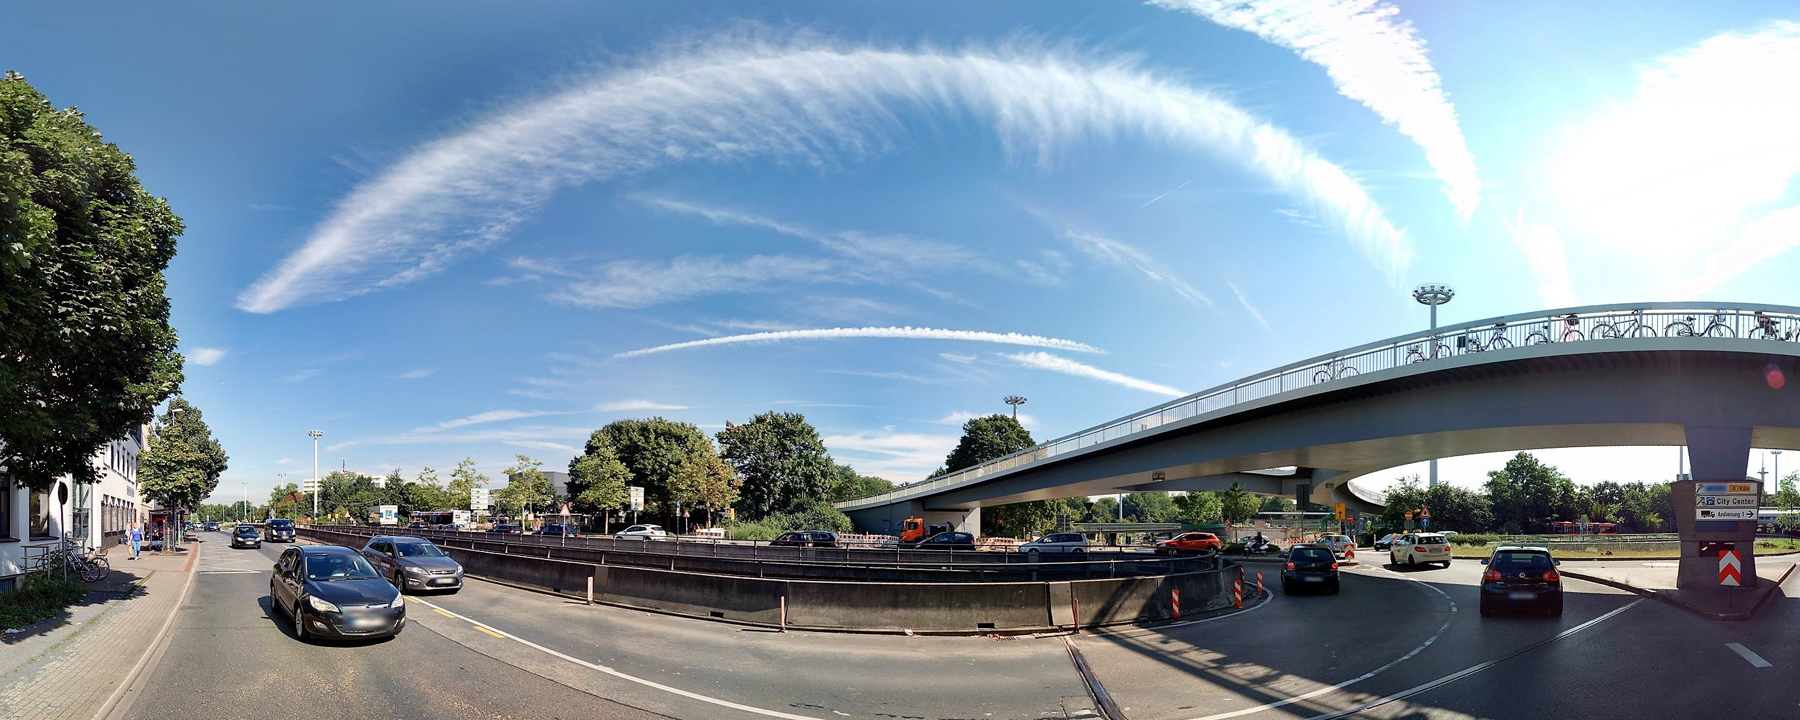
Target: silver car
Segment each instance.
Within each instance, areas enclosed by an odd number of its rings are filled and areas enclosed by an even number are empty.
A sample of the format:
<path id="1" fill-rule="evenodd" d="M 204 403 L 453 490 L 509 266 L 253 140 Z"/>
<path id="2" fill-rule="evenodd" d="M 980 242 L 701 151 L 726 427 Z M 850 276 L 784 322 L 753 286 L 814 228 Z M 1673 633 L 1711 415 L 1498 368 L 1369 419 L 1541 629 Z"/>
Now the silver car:
<path id="1" fill-rule="evenodd" d="M 404 591 L 424 591 L 433 590 L 456 591 L 463 586 L 464 571 L 461 565 L 428 540 L 416 537 L 396 536 L 377 536 L 370 539 L 361 552 L 377 570 L 394 586 Z"/>
<path id="2" fill-rule="evenodd" d="M 1049 534 L 1017 547 L 1017 552 L 1022 552 L 1034 557 L 1041 553 L 1085 554 L 1087 550 L 1087 540 L 1081 533 L 1069 532 L 1062 532 Z"/>
<path id="3" fill-rule="evenodd" d="M 638 524 L 629 527 L 614 534 L 614 539 L 657 540 L 668 540 L 672 539 L 667 531 L 658 525 L 650 524 Z"/>
<path id="4" fill-rule="evenodd" d="M 1315 542 L 1316 544 L 1329 547 L 1338 558 L 1344 558 L 1355 546 L 1355 541 L 1347 535 L 1321 535 Z"/>

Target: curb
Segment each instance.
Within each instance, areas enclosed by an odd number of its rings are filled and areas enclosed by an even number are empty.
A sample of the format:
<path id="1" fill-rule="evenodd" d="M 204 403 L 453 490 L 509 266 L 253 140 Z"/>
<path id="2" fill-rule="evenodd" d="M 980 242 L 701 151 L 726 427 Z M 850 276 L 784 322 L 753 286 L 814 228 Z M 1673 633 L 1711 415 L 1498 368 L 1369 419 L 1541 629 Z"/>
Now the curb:
<path id="1" fill-rule="evenodd" d="M 1786 571 L 1745 610 L 1722 613 L 1706 611 L 1678 600 L 1667 593 L 1651 589 L 1640 588 L 1609 579 L 1580 573 L 1564 571 L 1563 575 L 1594 583 L 1628 591 L 1646 598 L 1656 599 L 1668 605 L 1688 612 L 1702 618 L 1718 621 L 1734 622 L 1751 619 L 1760 607 L 1794 572 L 1799 565 L 1790 565 Z"/>
<path id="2" fill-rule="evenodd" d="M 120 684 L 94 714 L 95 720 L 116 717 L 123 717 L 142 690 L 150 675 L 149 671 L 157 664 L 166 651 L 172 625 L 182 606 L 186 604 L 198 573 L 193 570 L 200 550 L 197 543 L 192 548 L 186 570 L 188 577 L 180 595 L 149 646 Z"/>

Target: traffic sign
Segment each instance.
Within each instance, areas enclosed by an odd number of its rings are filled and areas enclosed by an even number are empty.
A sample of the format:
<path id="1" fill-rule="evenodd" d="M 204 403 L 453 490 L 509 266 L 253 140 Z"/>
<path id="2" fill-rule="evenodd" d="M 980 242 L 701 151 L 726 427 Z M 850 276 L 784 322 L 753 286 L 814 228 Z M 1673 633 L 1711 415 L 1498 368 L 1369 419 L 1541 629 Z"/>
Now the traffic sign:
<path id="1" fill-rule="evenodd" d="M 1420 517 L 1428 520 L 1431 516 L 1428 507 L 1420 509 Z"/>
<path id="2" fill-rule="evenodd" d="M 1405 512 L 1405 520 L 1409 521 L 1413 520 L 1413 512 L 1409 510 Z"/>
<path id="3" fill-rule="evenodd" d="M 1755 495 L 1695 495 L 1696 507 L 1741 507 L 1755 508 L 1759 507 L 1759 497 Z"/>
<path id="4" fill-rule="evenodd" d="M 1723 586 L 1740 586 L 1742 578 L 1741 560 L 1737 550 L 1719 550 L 1719 584 Z"/>
<path id="5" fill-rule="evenodd" d="M 1703 520 L 1746 520 L 1753 521 L 1757 519 L 1758 508 L 1754 507 L 1742 508 L 1709 508 L 1704 507 L 1696 509 L 1696 519 Z"/>
<path id="6" fill-rule="evenodd" d="M 645 488 L 640 486 L 628 486 L 629 493 L 630 509 L 635 512 L 643 509 L 645 502 Z"/>
<path id="7" fill-rule="evenodd" d="M 1737 494 L 1759 494 L 1759 483 L 1745 482 L 1737 482 L 1735 483 L 1700 483 L 1695 488 L 1696 494 L 1714 495 Z"/>
<path id="8" fill-rule="evenodd" d="M 1340 502 L 1334 504 L 1334 511 L 1335 519 L 1340 521 L 1345 520 L 1347 515 L 1345 503 Z"/>

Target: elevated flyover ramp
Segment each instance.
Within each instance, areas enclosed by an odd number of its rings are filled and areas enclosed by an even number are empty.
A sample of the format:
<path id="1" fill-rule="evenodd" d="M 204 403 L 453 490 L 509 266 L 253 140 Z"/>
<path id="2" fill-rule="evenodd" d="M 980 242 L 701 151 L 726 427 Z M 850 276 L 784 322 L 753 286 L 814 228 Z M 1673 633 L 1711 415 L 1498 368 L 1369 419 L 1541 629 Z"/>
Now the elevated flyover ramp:
<path id="1" fill-rule="evenodd" d="M 1384 469 L 1430 459 L 1499 451 L 1592 446 L 1689 446 L 1696 479 L 1742 479 L 1750 447 L 1800 449 L 1800 389 L 1786 386 L 1800 362 L 1800 308 L 1772 305 L 1659 303 L 1592 306 L 1493 318 L 1394 338 L 1313 358 L 1186 397 L 976 467 L 837 505 L 866 529 L 888 530 L 910 515 L 978 530 L 980 507 L 1024 501 L 1148 490 L 1220 490 L 1236 482 L 1251 492 L 1291 496 L 1306 484 L 1312 501 L 1374 511 L 1383 505 L 1382 494 L 1357 486 L 1355 479 Z"/>

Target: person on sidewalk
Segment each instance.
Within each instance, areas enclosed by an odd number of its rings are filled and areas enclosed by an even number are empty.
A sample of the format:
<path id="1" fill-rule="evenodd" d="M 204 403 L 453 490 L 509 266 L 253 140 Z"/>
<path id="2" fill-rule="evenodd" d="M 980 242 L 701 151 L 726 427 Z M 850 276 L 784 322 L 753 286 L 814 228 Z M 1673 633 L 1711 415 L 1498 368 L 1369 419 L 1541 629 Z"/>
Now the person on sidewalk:
<path id="1" fill-rule="evenodd" d="M 139 556 L 143 535 L 142 530 L 139 523 L 133 522 L 130 526 L 128 533 L 132 551 L 131 560 L 137 560 Z"/>

